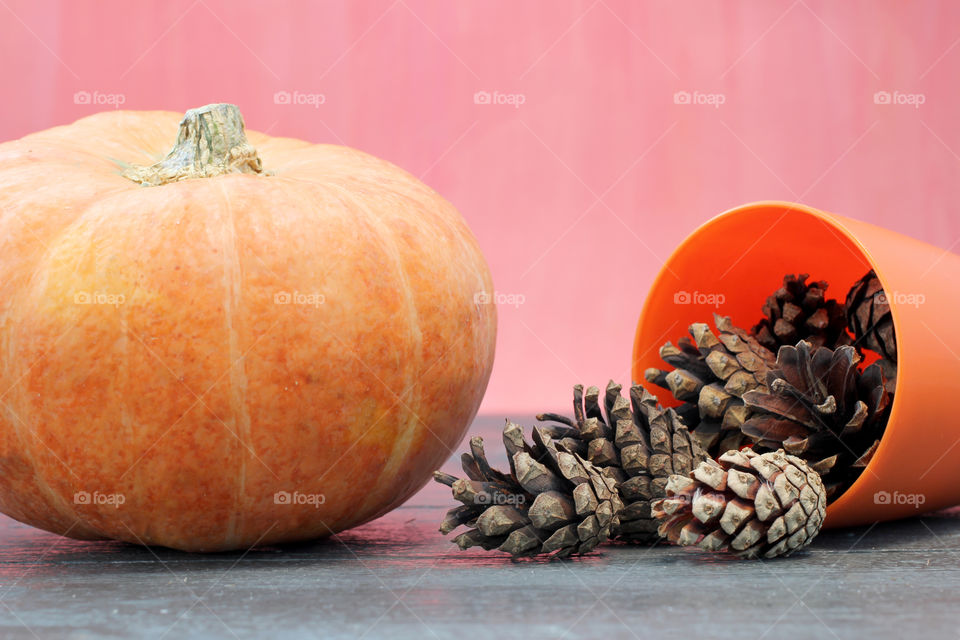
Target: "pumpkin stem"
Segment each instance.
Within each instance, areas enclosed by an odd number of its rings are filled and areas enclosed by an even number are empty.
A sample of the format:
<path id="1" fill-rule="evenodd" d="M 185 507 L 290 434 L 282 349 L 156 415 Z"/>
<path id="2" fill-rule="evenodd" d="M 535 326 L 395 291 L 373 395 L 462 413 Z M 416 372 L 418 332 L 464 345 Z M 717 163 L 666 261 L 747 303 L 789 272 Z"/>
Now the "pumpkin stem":
<path id="1" fill-rule="evenodd" d="M 180 123 L 177 140 L 173 148 L 163 160 L 150 166 L 134 165 L 123 172 L 123 176 L 145 186 L 157 186 L 181 180 L 208 177 L 231 173 L 263 174 L 262 162 L 253 146 L 249 144 L 245 135 L 243 118 L 238 107 L 232 104 L 219 103 L 188 110 Z"/>

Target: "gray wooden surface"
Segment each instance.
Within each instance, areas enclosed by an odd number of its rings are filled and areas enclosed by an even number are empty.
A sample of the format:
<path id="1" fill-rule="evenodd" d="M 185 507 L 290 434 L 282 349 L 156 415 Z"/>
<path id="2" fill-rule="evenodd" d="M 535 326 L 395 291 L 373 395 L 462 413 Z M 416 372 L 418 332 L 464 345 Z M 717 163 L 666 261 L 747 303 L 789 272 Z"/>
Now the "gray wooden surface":
<path id="1" fill-rule="evenodd" d="M 436 528 L 449 499 L 443 487 L 431 483 L 405 506 L 376 521 L 325 541 L 238 553 L 197 555 L 111 543 L 85 543 L 61 538 L 0 518 L 0 638 L 417 638 L 737 638 L 960 638 L 960 510 L 925 515 L 911 520 L 821 534 L 809 551 L 786 560 L 742 562 L 669 547 L 608 546 L 590 556 L 570 561 L 513 561 L 493 552 L 459 552 Z M 499 449 L 500 418 L 480 418 L 473 429 L 487 435 L 491 455 Z"/>

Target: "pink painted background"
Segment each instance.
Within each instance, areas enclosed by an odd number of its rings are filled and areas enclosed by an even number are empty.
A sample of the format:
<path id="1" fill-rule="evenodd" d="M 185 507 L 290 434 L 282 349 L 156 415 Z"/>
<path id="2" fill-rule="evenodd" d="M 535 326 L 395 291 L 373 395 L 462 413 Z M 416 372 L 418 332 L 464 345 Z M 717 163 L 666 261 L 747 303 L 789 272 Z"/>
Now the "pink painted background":
<path id="1" fill-rule="evenodd" d="M 351 2 L 177 0 L 165 2 L 0 0 L 0 88 L 3 96 L 0 141 L 110 108 L 182 110 L 223 100 L 241 105 L 249 127 L 279 135 L 350 145 L 385 158 L 416 174 L 452 201 L 469 222 L 487 255 L 501 299 L 523 303 L 501 305 L 497 361 L 482 411 L 497 413 L 566 406 L 569 385 L 629 379 L 630 343 L 646 290 L 670 250 L 700 223 L 731 206 L 760 199 L 792 199 L 895 229 L 947 249 L 960 242 L 960 45 L 960 4 L 944 2 L 638 2 L 634 1 L 398 0 Z"/>

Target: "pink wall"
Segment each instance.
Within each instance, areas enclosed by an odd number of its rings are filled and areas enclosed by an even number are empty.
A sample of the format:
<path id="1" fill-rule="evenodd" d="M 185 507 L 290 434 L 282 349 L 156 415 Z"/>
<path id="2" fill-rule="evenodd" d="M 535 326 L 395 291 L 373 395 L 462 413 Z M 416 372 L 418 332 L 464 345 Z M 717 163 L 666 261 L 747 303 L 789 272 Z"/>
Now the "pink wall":
<path id="1" fill-rule="evenodd" d="M 124 109 L 182 109 L 223 100 L 240 104 L 250 127 L 280 135 L 351 145 L 388 159 L 418 175 L 457 205 L 470 223 L 489 259 L 499 292 L 522 296 L 523 305 L 501 307 L 497 361 L 483 410 L 494 412 L 565 406 L 569 385 L 628 379 L 632 334 L 645 292 L 663 260 L 683 237 L 704 220 L 734 205 L 760 199 L 792 199 L 896 229 L 945 248 L 960 244 L 960 95 L 960 4 L 943 2 L 638 2 L 624 1 L 409 0 L 354 2 L 187 0 L 165 2 L 0 0 L 0 74 L 4 101 L 0 140 L 10 139 L 109 107 L 74 103 L 75 92 L 85 91 L 107 101 L 122 95 Z M 277 91 L 324 95 L 320 106 L 275 104 Z M 479 91 L 521 95 L 522 105 L 474 103 Z M 877 91 L 896 92 L 896 100 L 923 101 L 919 106 L 874 103 Z M 679 90 L 722 105 L 676 104 Z"/>

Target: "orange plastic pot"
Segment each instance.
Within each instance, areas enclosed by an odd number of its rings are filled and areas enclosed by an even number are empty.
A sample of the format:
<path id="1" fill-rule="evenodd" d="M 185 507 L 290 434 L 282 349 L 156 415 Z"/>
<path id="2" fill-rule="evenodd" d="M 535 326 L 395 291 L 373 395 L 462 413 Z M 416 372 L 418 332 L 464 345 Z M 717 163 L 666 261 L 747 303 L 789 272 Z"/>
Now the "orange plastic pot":
<path id="1" fill-rule="evenodd" d="M 897 391 L 886 430 L 874 458 L 854 484 L 827 508 L 826 527 L 850 526 L 900 518 L 960 503 L 960 419 L 949 404 L 960 392 L 960 334 L 956 327 L 960 256 L 886 229 L 789 202 L 760 202 L 737 207 L 712 219 L 691 234 L 671 255 L 654 281 L 641 313 L 633 349 L 632 378 L 642 382 L 644 369 L 661 365 L 657 350 L 664 341 L 679 338 L 693 322 L 710 320 L 714 311 L 729 316 L 740 326 L 750 326 L 758 320 L 759 307 L 770 292 L 780 287 L 784 273 L 807 273 L 831 283 L 830 294 L 842 299 L 847 288 L 872 267 L 883 285 L 891 308 L 897 339 L 898 367 Z"/>

